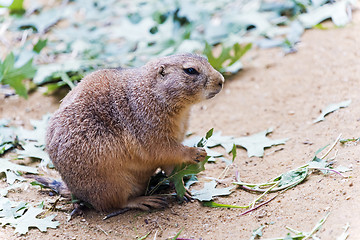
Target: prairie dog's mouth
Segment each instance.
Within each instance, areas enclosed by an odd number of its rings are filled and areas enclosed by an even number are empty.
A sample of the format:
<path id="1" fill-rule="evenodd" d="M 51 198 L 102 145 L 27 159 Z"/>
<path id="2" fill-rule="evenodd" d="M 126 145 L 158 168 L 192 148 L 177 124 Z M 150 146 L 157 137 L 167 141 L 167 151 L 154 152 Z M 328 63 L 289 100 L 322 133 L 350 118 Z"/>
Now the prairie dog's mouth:
<path id="1" fill-rule="evenodd" d="M 207 94 L 206 99 L 208 99 L 212 98 L 219 93 L 222 89 L 223 88 L 220 88 Z"/>

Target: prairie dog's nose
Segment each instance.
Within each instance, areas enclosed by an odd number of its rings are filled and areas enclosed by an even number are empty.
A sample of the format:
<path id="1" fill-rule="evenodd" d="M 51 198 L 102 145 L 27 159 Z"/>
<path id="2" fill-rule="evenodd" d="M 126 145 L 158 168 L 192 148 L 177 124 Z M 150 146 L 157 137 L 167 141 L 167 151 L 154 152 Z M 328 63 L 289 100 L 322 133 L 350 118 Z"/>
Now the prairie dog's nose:
<path id="1" fill-rule="evenodd" d="M 223 87 L 223 85 L 225 81 L 225 80 L 222 74 L 220 73 L 219 72 L 220 77 L 219 75 L 219 79 L 218 82 L 219 80 L 218 85 L 221 87 Z"/>

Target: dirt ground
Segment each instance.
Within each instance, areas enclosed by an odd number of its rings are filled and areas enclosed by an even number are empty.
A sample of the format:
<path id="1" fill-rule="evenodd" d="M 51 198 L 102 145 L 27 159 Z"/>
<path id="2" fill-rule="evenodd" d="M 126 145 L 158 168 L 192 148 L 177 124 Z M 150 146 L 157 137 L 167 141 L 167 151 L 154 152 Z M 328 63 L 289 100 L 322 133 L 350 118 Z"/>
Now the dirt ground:
<path id="1" fill-rule="evenodd" d="M 333 142 L 340 133 L 345 138 L 358 138 L 360 134 L 360 96 L 359 92 L 360 74 L 360 12 L 356 11 L 352 23 L 344 28 L 323 30 L 308 30 L 303 36 L 297 53 L 284 56 L 280 49 L 261 50 L 253 49 L 243 59 L 245 70 L 226 81 L 224 90 L 214 99 L 201 103 L 193 108 L 189 130 L 201 135 L 213 127 L 224 134 L 238 137 L 259 132 L 271 127 L 275 128 L 270 138 L 290 138 L 287 144 L 267 149 L 263 158 L 248 158 L 245 150 L 239 149 L 237 157 L 224 181 L 228 187 L 234 179 L 236 170 L 244 182 L 263 182 L 311 160 L 316 150 Z M 263 230 L 263 238 L 285 237 L 288 231 L 285 226 L 302 231 L 310 231 L 317 222 L 329 211 L 330 215 L 318 234 L 321 239 L 336 239 L 342 232 L 345 225 L 349 223 L 349 239 L 360 239 L 360 209 L 359 204 L 360 190 L 360 148 L 355 144 L 340 145 L 336 146 L 337 154 L 335 166 L 342 165 L 354 170 L 345 174 L 352 178 L 344 178 L 335 174 L 313 174 L 303 183 L 285 192 L 269 203 L 248 215 L 239 216 L 245 210 L 208 208 L 195 201 L 179 205 L 175 200 L 166 210 L 148 212 L 134 211 L 103 221 L 104 215 L 91 210 L 67 223 L 67 217 L 73 206 L 61 201 L 59 205 L 64 209 L 56 212 L 56 219 L 62 224 L 56 229 L 50 229 L 45 234 L 33 228 L 26 236 L 14 235 L 14 229 L 8 226 L 0 230 L 0 239 L 135 239 L 149 233 L 148 239 L 166 239 L 172 237 L 183 228 L 180 238 L 193 239 L 249 239 L 253 230 L 264 224 L 268 224 Z M 58 106 L 59 99 L 36 92 L 27 101 L 14 97 L 0 100 L 0 118 L 9 118 L 29 126 L 29 119 L 38 119 L 47 112 L 54 112 Z M 24 200 L 34 204 L 43 201 L 49 206 L 58 198 L 40 191 L 31 185 L 28 189 L 9 193 L 8 198 L 19 201 Z M 255 198 L 255 194 L 238 189 L 228 197 L 217 198 L 215 202 L 229 204 L 246 205 Z M 320 114 L 320 109 L 332 103 L 337 103 L 349 99 L 353 100 L 350 106 L 328 115 L 325 121 L 315 124 L 311 122 Z M 206 164 L 207 170 L 199 175 L 200 181 L 205 181 L 207 177 L 216 177 L 223 171 L 225 164 L 220 161 L 214 164 Z M 49 175 L 56 177 L 56 173 L 50 171 Z M 4 187 L 5 183 L 1 182 L 0 187 Z"/>

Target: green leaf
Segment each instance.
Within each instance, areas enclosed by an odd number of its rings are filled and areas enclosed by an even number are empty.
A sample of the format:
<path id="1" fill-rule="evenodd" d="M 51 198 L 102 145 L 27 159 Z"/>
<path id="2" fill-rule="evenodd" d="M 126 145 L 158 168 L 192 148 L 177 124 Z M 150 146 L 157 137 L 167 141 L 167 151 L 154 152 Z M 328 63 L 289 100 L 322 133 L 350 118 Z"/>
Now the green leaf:
<path id="1" fill-rule="evenodd" d="M 1 8 L 5 7 L 9 9 L 11 15 L 12 14 L 23 14 L 25 13 L 25 9 L 23 7 L 23 0 L 13 0 L 11 4 L 11 5 L 8 6 L 0 5 L 0 9 Z"/>
<path id="2" fill-rule="evenodd" d="M 149 232 L 143 236 L 139 238 L 136 239 L 138 240 L 144 240 L 150 235 L 151 231 Z"/>
<path id="3" fill-rule="evenodd" d="M 250 50 L 252 46 L 251 42 L 243 47 L 238 43 L 236 43 L 231 47 L 226 47 L 222 44 L 222 50 L 219 56 L 217 57 L 214 56 L 212 46 L 207 43 L 206 42 L 204 51 L 204 55 L 206 55 L 210 64 L 217 70 L 221 72 L 228 72 L 235 73 L 240 70 L 242 66 L 241 62 L 239 62 L 240 58 L 249 50 Z M 239 63 L 234 67 L 236 68 L 232 67 L 235 63 Z"/>
<path id="4" fill-rule="evenodd" d="M 40 53 L 42 49 L 46 46 L 48 39 L 39 39 L 37 43 L 34 45 L 33 50 L 34 51 L 37 53 Z"/>
<path id="5" fill-rule="evenodd" d="M 208 155 L 205 159 L 205 160 L 196 164 L 184 164 L 176 166 L 171 174 L 168 179 L 174 183 L 178 198 L 182 200 L 184 196 L 186 191 L 184 184 L 183 179 L 186 176 L 196 175 L 197 174 L 205 169 L 204 165 L 209 160 L 211 156 Z M 212 138 L 213 132 L 213 128 L 207 132 L 205 137 L 198 140 L 201 137 L 194 137 L 195 141 L 191 140 L 186 143 L 183 144 L 189 146 L 205 147 L 206 144 L 208 140 Z M 197 143 L 195 142 L 198 141 Z"/>
<path id="6" fill-rule="evenodd" d="M 341 108 L 345 108 L 349 106 L 351 102 L 351 100 L 347 100 L 339 103 L 333 104 L 328 105 L 328 106 L 321 110 L 321 113 L 319 117 L 312 122 L 315 123 L 325 120 L 325 116 L 328 115 L 328 114 L 340 109 Z"/>
<path id="7" fill-rule="evenodd" d="M 203 138 L 195 145 L 198 147 L 205 147 L 206 144 L 208 139 L 213 135 L 213 130 L 214 130 L 213 128 L 209 130 L 206 134 L 205 138 Z"/>
<path id="8" fill-rule="evenodd" d="M 27 89 L 23 83 L 23 79 L 19 78 L 14 78 L 10 80 L 4 80 L 5 85 L 6 84 L 8 84 L 14 89 L 15 89 L 16 94 L 18 94 L 20 96 L 25 98 L 26 99 L 28 98 Z"/>
<path id="9" fill-rule="evenodd" d="M 186 176 L 197 174 L 205 169 L 204 164 L 208 161 L 209 157 L 205 157 L 207 158 L 203 161 L 196 164 L 192 164 L 188 165 L 184 164 L 176 166 L 168 179 L 174 183 L 178 198 L 181 199 L 184 197 L 186 190 L 184 186 L 183 179 Z"/>
<path id="10" fill-rule="evenodd" d="M 284 173 L 277 178 L 276 178 L 272 181 L 279 181 L 278 187 L 281 188 L 292 186 L 294 186 L 298 184 L 304 180 L 307 177 L 308 173 L 308 169 L 306 168 L 300 168 L 298 169 L 289 171 L 285 173 Z"/>
<path id="11" fill-rule="evenodd" d="M 27 98 L 27 90 L 23 82 L 24 79 L 29 79 L 33 77 L 34 77 L 36 70 L 33 65 L 32 63 L 32 59 L 31 59 L 26 63 L 22 66 L 18 67 L 15 67 L 15 57 L 13 53 L 11 52 L 0 65 L 0 82 L 3 84 L 7 84 L 9 85 L 14 89 L 17 94 L 25 98 Z"/>
<path id="12" fill-rule="evenodd" d="M 240 146 L 246 149 L 248 153 L 248 157 L 252 157 L 254 156 L 258 157 L 262 157 L 264 153 L 264 149 L 272 146 L 284 144 L 288 140 L 287 138 L 283 139 L 279 139 L 273 140 L 266 137 L 266 135 L 272 132 L 271 128 L 264 131 L 250 136 L 238 138 L 234 139 L 234 143 L 238 146 Z"/>
<path id="13" fill-rule="evenodd" d="M 233 163 L 237 155 L 236 146 L 236 144 L 233 144 L 233 147 L 231 151 L 232 153 L 232 161 Z"/>
<path id="14" fill-rule="evenodd" d="M 231 63 L 230 61 L 229 66 L 233 65 L 236 62 L 247 52 L 252 48 L 252 44 L 250 43 L 246 44 L 243 48 L 239 43 L 235 43 L 232 48 L 234 52 L 234 54 L 232 58 L 231 59 Z"/>
<path id="15" fill-rule="evenodd" d="M 360 138 L 352 138 L 350 139 L 342 139 L 341 138 L 340 143 L 344 144 L 350 142 L 356 142 L 360 141 Z"/>
<path id="16" fill-rule="evenodd" d="M 214 128 L 211 128 L 206 134 L 205 139 L 208 140 L 213 134 L 213 132 Z"/>
<path id="17" fill-rule="evenodd" d="M 216 196 L 223 196 L 230 195 L 232 192 L 234 188 L 235 187 L 220 188 L 216 188 L 217 184 L 218 183 L 214 180 L 210 181 L 212 182 L 208 182 L 204 183 L 204 187 L 202 189 L 198 190 L 192 190 L 192 195 L 193 199 L 196 199 L 200 201 L 210 201 Z"/>
<path id="18" fill-rule="evenodd" d="M 180 235 L 183 230 L 183 228 L 171 239 L 173 240 L 177 240 L 177 239 Z"/>

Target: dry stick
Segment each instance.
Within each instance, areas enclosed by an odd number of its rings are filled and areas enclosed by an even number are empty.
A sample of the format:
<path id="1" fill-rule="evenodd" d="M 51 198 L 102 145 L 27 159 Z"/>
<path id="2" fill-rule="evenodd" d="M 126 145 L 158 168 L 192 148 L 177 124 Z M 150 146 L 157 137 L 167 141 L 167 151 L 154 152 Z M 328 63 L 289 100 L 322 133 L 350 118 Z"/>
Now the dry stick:
<path id="1" fill-rule="evenodd" d="M 228 165 L 227 165 L 225 169 L 223 171 L 218 177 L 217 179 L 219 180 L 224 179 L 229 169 L 229 168 L 232 164 L 232 163 Z"/>
<path id="2" fill-rule="evenodd" d="M 248 205 L 251 206 L 253 207 L 251 208 L 254 208 L 257 201 L 258 201 L 264 196 L 266 196 L 264 195 L 270 192 L 270 191 L 278 185 L 279 185 L 280 181 L 278 182 L 268 189 L 263 193 L 256 199 L 254 200 L 252 204 Z"/>
<path id="3" fill-rule="evenodd" d="M 342 134 L 339 134 L 339 135 L 333 144 L 329 149 L 320 159 L 324 159 L 333 149 L 339 141 Z"/>
<path id="4" fill-rule="evenodd" d="M 315 167 L 317 168 L 309 168 L 312 169 L 321 170 L 326 171 L 330 171 L 335 173 L 339 175 L 344 178 L 348 178 L 340 172 L 334 169 L 326 168 L 321 168 Z"/>
<path id="5" fill-rule="evenodd" d="M 327 219 L 330 213 L 329 211 L 324 218 L 319 221 L 321 222 L 318 222 L 309 234 L 310 235 L 308 235 L 304 238 L 302 239 L 304 240 L 308 239 L 319 230 L 324 223 Z"/>
<path id="6" fill-rule="evenodd" d="M 277 197 L 279 194 L 276 195 L 267 201 L 263 203 L 262 203 L 257 206 L 242 213 L 239 215 L 241 216 L 253 211 L 262 206 L 268 203 Z"/>
<path id="7" fill-rule="evenodd" d="M 109 235 L 101 226 L 97 225 L 97 226 L 107 237 Z"/>
<path id="8" fill-rule="evenodd" d="M 262 206 L 270 202 L 278 196 L 289 189 L 293 187 L 291 186 L 288 187 L 284 189 L 273 197 L 265 202 L 262 203 L 257 206 L 242 213 L 239 215 L 241 216 L 253 211 Z"/>

